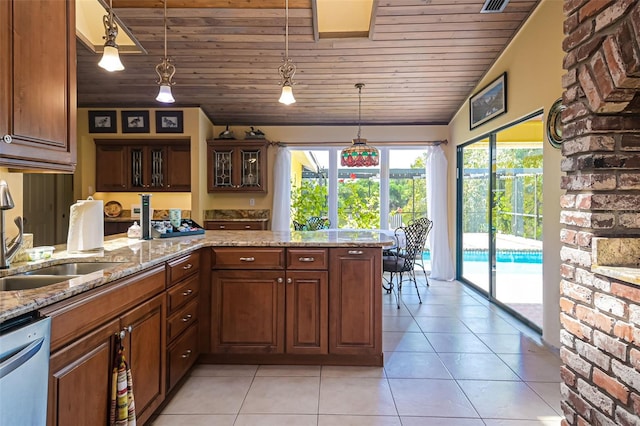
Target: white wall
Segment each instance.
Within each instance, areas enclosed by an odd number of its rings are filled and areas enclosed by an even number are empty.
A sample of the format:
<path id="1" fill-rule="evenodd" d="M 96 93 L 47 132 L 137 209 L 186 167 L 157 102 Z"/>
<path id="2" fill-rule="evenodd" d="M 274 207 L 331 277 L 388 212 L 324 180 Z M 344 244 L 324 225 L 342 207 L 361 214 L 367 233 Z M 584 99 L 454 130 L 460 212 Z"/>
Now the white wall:
<path id="1" fill-rule="evenodd" d="M 507 75 L 507 113 L 469 131 L 469 108 L 468 101 L 463 104 L 449 125 L 449 145 L 446 149 L 450 167 L 449 194 L 455 194 L 455 176 L 456 146 L 515 121 L 537 110 L 543 109 L 546 115 L 550 107 L 562 94 L 561 78 L 564 72 L 562 66 L 564 55 L 562 50 L 563 32 L 563 2 L 558 0 L 542 0 L 532 15 L 476 88 L 475 92 L 506 71 Z M 560 188 L 560 150 L 553 148 L 545 141 L 543 153 L 544 171 L 543 197 L 544 201 L 543 238 L 543 301 L 544 305 L 543 322 L 543 340 L 550 345 L 559 348 L 560 344 L 559 336 L 560 326 L 559 320 L 560 246 L 559 202 L 562 192 Z M 456 210 L 454 196 L 449 199 L 449 209 L 453 218 Z M 455 222 L 450 228 L 450 237 L 454 248 Z"/>

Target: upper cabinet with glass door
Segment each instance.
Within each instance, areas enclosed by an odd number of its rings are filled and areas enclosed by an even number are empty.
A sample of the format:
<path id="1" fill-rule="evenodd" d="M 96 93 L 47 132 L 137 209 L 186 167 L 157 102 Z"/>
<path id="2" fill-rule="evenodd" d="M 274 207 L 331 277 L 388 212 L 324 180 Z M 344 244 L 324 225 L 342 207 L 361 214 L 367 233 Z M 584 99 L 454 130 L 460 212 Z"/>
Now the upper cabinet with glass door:
<path id="1" fill-rule="evenodd" d="M 267 163 L 267 141 L 258 142 L 219 140 L 209 140 L 207 152 L 207 182 L 208 192 L 267 192 L 267 181 L 266 177 Z"/>

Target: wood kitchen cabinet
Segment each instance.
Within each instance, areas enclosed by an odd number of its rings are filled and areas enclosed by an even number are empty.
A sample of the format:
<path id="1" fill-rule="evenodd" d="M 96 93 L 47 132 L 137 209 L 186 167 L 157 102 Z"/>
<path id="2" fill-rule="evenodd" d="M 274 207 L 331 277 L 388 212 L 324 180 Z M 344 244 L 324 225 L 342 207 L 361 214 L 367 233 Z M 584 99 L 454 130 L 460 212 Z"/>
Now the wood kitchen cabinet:
<path id="1" fill-rule="evenodd" d="M 267 193 L 267 150 L 268 142 L 245 141 L 207 140 L 207 184 L 208 192 L 250 192 Z"/>
<path id="2" fill-rule="evenodd" d="M 242 220 L 244 221 L 222 220 L 212 220 L 210 221 L 205 221 L 204 224 L 206 230 L 266 230 L 268 221 L 250 221 Z"/>
<path id="3" fill-rule="evenodd" d="M 153 268 L 49 306 L 40 310 L 41 314 L 52 318 L 48 415 L 48 425 L 59 425 L 82 424 L 99 426 L 108 424 L 111 389 L 111 377 L 114 360 L 115 334 L 124 332 L 125 355 L 132 371 L 138 424 L 144 424 L 165 398 L 166 304 L 164 266 Z"/>
<path id="4" fill-rule="evenodd" d="M 5 0 L 0 2 L 0 166 L 28 170 L 74 172 L 76 164 L 76 66 L 75 1 L 41 0 L 24 1 L 16 0 Z"/>
<path id="5" fill-rule="evenodd" d="M 329 353 L 347 355 L 366 355 L 381 356 L 382 352 L 381 277 L 382 277 L 381 252 L 380 248 L 330 248 L 329 253 L 330 270 L 329 283 Z"/>
<path id="6" fill-rule="evenodd" d="M 214 252 L 214 272 L 212 278 L 213 298 L 212 344 L 214 353 L 235 353 L 298 354 L 319 355 L 328 353 L 327 323 L 328 319 L 328 282 L 327 263 L 328 257 L 326 249 L 287 249 L 286 271 L 284 260 L 285 250 L 280 248 L 215 248 Z"/>
<path id="7" fill-rule="evenodd" d="M 190 143 L 189 139 L 164 140 L 130 139 L 114 140 L 96 139 L 96 190 L 100 192 L 189 192 L 191 188 L 191 176 Z"/>

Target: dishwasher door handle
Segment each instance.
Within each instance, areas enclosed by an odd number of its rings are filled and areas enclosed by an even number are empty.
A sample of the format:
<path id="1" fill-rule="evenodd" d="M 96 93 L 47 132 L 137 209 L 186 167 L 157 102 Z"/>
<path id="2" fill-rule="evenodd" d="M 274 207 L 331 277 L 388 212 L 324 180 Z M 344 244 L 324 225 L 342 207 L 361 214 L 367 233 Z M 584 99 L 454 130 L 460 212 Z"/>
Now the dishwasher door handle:
<path id="1" fill-rule="evenodd" d="M 0 379 L 6 376 L 16 369 L 23 365 L 39 352 L 38 351 L 42 348 L 45 338 L 41 337 L 20 349 L 14 354 L 0 364 Z"/>

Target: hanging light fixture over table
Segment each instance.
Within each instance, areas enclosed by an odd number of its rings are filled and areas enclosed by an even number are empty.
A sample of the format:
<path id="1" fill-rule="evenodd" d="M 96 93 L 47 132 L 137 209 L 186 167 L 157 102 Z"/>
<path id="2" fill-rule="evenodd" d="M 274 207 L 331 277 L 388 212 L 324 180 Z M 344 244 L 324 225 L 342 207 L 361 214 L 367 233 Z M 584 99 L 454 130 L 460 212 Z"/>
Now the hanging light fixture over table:
<path id="1" fill-rule="evenodd" d="M 175 68 L 167 54 L 167 0 L 164 0 L 164 56 L 161 63 L 156 66 L 156 72 L 159 77 L 157 83 L 160 87 L 159 92 L 156 98 L 157 101 L 165 103 L 171 103 L 176 102 L 171 91 L 171 87 L 175 84 L 172 80 L 172 78 L 175 73 Z"/>
<path id="2" fill-rule="evenodd" d="M 124 70 L 124 67 L 119 57 L 118 45 L 116 44 L 116 40 L 118 33 L 118 26 L 114 21 L 112 5 L 112 1 L 110 0 L 109 13 L 103 16 L 103 24 L 105 28 L 105 36 L 102 37 L 105 39 L 102 58 L 98 64 L 102 68 L 110 72 Z"/>
<path id="3" fill-rule="evenodd" d="M 341 166 L 352 167 L 364 167 L 377 166 L 379 163 L 379 151 L 374 147 L 367 145 L 367 140 L 361 137 L 361 91 L 365 84 L 363 83 L 358 83 L 354 86 L 358 88 L 359 100 L 359 105 L 358 128 L 357 138 L 352 140 L 352 145 L 346 148 L 341 151 Z"/>
<path id="4" fill-rule="evenodd" d="M 294 97 L 292 87 L 295 83 L 293 77 L 296 71 L 296 67 L 289 57 L 288 50 L 288 0 L 285 0 L 285 58 L 283 64 L 278 69 L 281 79 L 280 85 L 282 86 L 282 91 L 278 102 L 288 105 L 295 103 L 296 101 Z"/>

